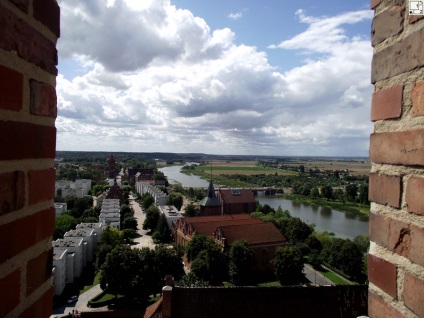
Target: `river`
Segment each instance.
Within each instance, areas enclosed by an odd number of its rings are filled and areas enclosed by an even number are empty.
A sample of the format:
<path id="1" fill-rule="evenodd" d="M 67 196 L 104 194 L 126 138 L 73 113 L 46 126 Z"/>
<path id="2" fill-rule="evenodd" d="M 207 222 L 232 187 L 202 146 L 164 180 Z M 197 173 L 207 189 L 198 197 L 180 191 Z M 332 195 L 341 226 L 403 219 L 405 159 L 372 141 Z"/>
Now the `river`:
<path id="1" fill-rule="evenodd" d="M 333 232 L 337 236 L 343 238 L 353 238 L 360 234 L 364 234 L 368 235 L 368 218 L 353 215 L 326 207 L 317 206 L 290 200 L 284 199 L 278 196 L 266 196 L 262 193 L 258 194 L 257 199 L 262 205 L 267 204 L 276 209 L 281 206 L 283 210 L 288 210 L 293 217 L 298 217 L 308 224 L 315 224 L 316 230 L 320 232 L 324 231 Z M 170 183 L 179 183 L 184 187 L 207 187 L 210 182 L 194 175 L 187 175 L 180 172 L 181 166 L 170 166 L 159 169 L 167 176 Z"/>

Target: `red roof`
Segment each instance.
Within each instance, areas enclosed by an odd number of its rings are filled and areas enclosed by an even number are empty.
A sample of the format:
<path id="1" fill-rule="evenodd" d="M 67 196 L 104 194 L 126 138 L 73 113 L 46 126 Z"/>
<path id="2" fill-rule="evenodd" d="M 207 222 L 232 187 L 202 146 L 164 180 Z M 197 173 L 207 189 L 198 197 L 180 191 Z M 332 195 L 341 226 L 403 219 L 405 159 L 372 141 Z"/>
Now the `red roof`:
<path id="1" fill-rule="evenodd" d="M 264 243 L 271 244 L 269 243 L 284 244 L 286 240 L 279 230 L 275 226 L 273 223 L 257 223 L 255 224 L 231 225 L 224 225 L 219 227 L 216 231 L 221 231 L 221 235 L 225 238 L 226 245 L 231 245 L 234 241 L 239 240 L 246 240 L 249 245 L 260 244 Z"/>
<path id="2" fill-rule="evenodd" d="M 245 226 L 248 224 L 259 224 L 264 222 L 261 219 L 248 217 L 250 218 L 243 219 L 215 221 L 209 222 L 194 222 L 196 223 L 191 222 L 190 224 L 196 232 L 198 234 L 202 234 L 209 237 L 213 237 L 213 235 L 216 229 L 221 226 L 227 226 L 236 224 L 238 226 Z"/>
<path id="3" fill-rule="evenodd" d="M 222 215 L 208 216 L 192 217 L 188 217 L 183 219 L 185 223 L 191 223 L 210 222 L 231 220 L 233 220 L 252 219 L 252 217 L 248 214 L 235 214 L 233 215 Z"/>
<path id="4" fill-rule="evenodd" d="M 256 203 L 256 200 L 251 190 L 249 189 L 237 189 L 221 188 L 219 189 L 218 190 L 218 196 L 221 200 L 221 202 L 228 203 Z"/>

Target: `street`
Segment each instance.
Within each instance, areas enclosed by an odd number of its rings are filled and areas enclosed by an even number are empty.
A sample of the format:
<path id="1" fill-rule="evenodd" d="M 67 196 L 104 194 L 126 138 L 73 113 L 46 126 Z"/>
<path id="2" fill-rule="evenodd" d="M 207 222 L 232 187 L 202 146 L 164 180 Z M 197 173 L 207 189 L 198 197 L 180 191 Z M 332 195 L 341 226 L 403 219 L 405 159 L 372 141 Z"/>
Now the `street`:
<path id="1" fill-rule="evenodd" d="M 304 267 L 303 271 L 305 275 L 305 276 L 312 284 L 313 285 L 317 286 L 330 285 L 335 285 L 333 282 L 325 277 L 319 272 L 312 268 L 309 264 L 305 264 Z"/>
<path id="2" fill-rule="evenodd" d="M 150 235 L 146 234 L 150 231 L 148 230 L 143 230 L 143 223 L 145 219 L 146 214 L 144 213 L 143 212 L 138 202 L 136 202 L 133 195 L 129 195 L 129 203 L 134 212 L 134 216 L 137 221 L 138 225 L 138 229 L 137 232 L 139 236 L 134 239 L 135 245 L 132 245 L 132 248 L 137 248 L 148 247 L 153 249 L 154 248 L 154 244 L 152 239 Z"/>

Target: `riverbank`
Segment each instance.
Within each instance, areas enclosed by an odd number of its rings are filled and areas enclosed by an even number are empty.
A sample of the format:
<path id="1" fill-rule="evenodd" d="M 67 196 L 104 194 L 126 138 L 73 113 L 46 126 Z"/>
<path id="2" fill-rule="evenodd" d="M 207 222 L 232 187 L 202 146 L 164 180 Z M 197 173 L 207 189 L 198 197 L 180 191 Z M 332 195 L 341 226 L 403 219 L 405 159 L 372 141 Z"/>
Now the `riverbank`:
<path id="1" fill-rule="evenodd" d="M 290 194 L 281 195 L 281 197 L 288 200 L 300 202 L 323 207 L 328 207 L 339 211 L 346 212 L 353 215 L 358 216 L 368 217 L 370 213 L 370 206 L 355 203 L 336 201 L 329 201 L 325 199 L 319 198 L 316 199 L 306 196 Z"/>

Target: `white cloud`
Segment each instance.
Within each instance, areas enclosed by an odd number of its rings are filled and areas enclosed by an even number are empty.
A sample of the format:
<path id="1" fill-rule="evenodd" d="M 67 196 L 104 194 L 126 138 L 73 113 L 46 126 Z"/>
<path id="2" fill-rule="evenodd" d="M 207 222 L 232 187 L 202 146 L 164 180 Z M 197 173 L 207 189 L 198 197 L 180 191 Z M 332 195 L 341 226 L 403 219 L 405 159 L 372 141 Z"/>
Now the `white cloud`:
<path id="1" fill-rule="evenodd" d="M 228 15 L 228 19 L 229 18 L 233 20 L 237 20 L 241 18 L 242 18 L 243 14 L 242 12 L 237 12 L 235 13 L 231 13 Z"/>
<path id="2" fill-rule="evenodd" d="M 57 120 L 58 134 L 58 149 L 81 150 L 153 151 L 258 154 L 347 155 L 367 155 L 368 137 L 372 126 L 369 122 L 369 107 L 372 88 L 369 82 L 369 71 L 372 51 L 368 40 L 360 37 L 350 38 L 343 29 L 344 24 L 361 22 L 371 17 L 362 11 L 346 13 L 335 17 L 307 17 L 302 10 L 297 12 L 300 22 L 308 25 L 307 30 L 272 47 L 321 54 L 317 56 L 310 54 L 303 64 L 282 74 L 270 64 L 265 53 L 254 47 L 235 43 L 235 34 L 229 29 L 210 30 L 206 22 L 186 10 L 176 9 L 169 0 L 147 1 L 141 5 L 138 1 L 109 1 L 106 6 L 102 0 L 75 0 L 72 4 L 61 0 L 62 34 L 58 44 L 60 59 L 71 59 L 85 69 L 82 75 L 72 78 L 59 75 L 57 82 L 59 116 Z"/>

